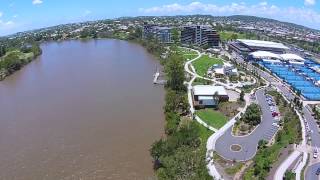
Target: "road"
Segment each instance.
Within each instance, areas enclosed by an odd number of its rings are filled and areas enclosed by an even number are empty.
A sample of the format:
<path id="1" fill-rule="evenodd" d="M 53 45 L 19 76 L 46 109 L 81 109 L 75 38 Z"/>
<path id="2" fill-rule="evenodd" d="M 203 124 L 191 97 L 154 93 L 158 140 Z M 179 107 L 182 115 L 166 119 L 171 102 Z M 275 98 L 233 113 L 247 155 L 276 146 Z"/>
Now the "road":
<path id="1" fill-rule="evenodd" d="M 320 178 L 320 176 L 317 176 L 316 173 L 317 169 L 320 168 L 320 163 L 318 163 L 313 165 L 312 165 L 307 168 L 306 173 L 305 180 L 319 180 Z"/>
<path id="2" fill-rule="evenodd" d="M 253 69 L 257 71 L 259 75 L 268 81 L 272 84 L 276 86 L 279 91 L 290 101 L 294 100 L 295 95 L 290 91 L 290 86 L 285 83 L 278 80 L 268 73 L 261 70 L 249 64 L 249 68 L 247 69 Z M 310 135 L 311 139 L 311 144 L 312 148 L 319 148 L 320 146 L 320 135 L 318 127 L 316 121 L 307 107 L 303 107 L 303 114 L 306 121 L 305 125 L 307 123 L 311 131 L 307 132 L 307 135 Z M 320 178 L 316 178 L 315 174 L 316 168 L 320 167 L 320 163 L 311 166 L 307 168 L 306 179 L 311 180 L 318 179 Z M 244 64 L 243 59 L 239 58 L 236 58 L 236 62 L 237 61 Z M 308 152 L 311 153 L 313 152 Z"/>
<path id="3" fill-rule="evenodd" d="M 266 101 L 266 97 L 264 93 L 265 89 L 261 89 L 256 92 L 257 102 L 261 106 L 262 114 L 262 120 L 260 124 L 250 135 L 246 136 L 232 136 L 232 126 L 217 140 L 215 145 L 215 149 L 218 154 L 226 159 L 233 160 L 241 161 L 245 161 L 253 158 L 257 151 L 258 142 L 263 139 L 267 140 L 267 141 L 271 139 L 278 129 L 271 124 L 274 123 L 272 115 L 269 107 Z M 240 145 L 242 149 L 239 151 L 232 151 L 230 147 L 235 144 Z"/>
<path id="4" fill-rule="evenodd" d="M 311 113 L 305 106 L 303 110 L 303 111 L 305 119 L 306 119 L 310 128 L 311 132 L 309 133 L 311 137 L 311 143 L 312 147 L 320 147 L 320 135 L 318 131 L 318 126 L 315 119 L 314 118 L 311 114 Z"/>

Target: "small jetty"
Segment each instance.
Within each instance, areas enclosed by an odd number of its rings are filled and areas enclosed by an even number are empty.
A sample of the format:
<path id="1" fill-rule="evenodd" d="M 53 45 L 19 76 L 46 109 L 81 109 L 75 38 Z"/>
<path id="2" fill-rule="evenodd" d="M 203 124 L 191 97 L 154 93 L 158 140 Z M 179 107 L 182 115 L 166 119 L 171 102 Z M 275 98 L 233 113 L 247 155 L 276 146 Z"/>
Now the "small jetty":
<path id="1" fill-rule="evenodd" d="M 154 79 L 153 80 L 153 84 L 164 85 L 166 82 L 166 80 L 160 79 L 161 75 L 159 69 L 158 71 L 158 67 L 157 69 L 154 75 L 153 74 Z"/>

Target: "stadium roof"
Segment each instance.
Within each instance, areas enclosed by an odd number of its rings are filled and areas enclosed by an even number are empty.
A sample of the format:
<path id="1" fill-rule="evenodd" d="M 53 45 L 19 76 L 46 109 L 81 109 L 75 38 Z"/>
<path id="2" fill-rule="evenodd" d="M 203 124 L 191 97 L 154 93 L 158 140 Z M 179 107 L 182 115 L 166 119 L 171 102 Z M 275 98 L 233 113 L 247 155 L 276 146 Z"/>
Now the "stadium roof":
<path id="1" fill-rule="evenodd" d="M 281 43 L 278 43 L 269 41 L 253 40 L 242 39 L 238 39 L 238 41 L 248 46 L 257 47 L 276 48 L 274 49 L 289 49 L 289 48 Z"/>
<path id="2" fill-rule="evenodd" d="M 295 54 L 283 54 L 281 55 L 280 55 L 283 60 L 288 60 L 286 61 L 291 60 L 304 61 L 306 60 L 301 57 Z"/>
<path id="3" fill-rule="evenodd" d="M 249 54 L 251 55 L 255 58 L 262 59 L 266 58 L 270 58 L 281 59 L 281 56 L 278 55 L 267 51 L 257 51 Z"/>

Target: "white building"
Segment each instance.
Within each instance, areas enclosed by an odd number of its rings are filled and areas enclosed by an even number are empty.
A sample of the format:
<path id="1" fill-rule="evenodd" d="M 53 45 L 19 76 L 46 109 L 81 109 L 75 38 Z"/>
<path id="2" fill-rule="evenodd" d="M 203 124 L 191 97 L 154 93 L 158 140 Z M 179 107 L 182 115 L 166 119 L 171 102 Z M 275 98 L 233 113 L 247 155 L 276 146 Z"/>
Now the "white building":
<path id="1" fill-rule="evenodd" d="M 220 78 L 226 75 L 229 76 L 238 76 L 238 72 L 237 68 L 235 68 L 232 64 L 226 63 L 222 64 L 224 65 L 217 64 L 213 65 L 210 69 L 209 68 L 208 75 L 214 76 L 218 78 Z"/>
<path id="2" fill-rule="evenodd" d="M 215 106 L 221 101 L 227 101 L 230 99 L 226 90 L 223 86 L 205 85 L 197 85 L 193 87 L 192 91 L 194 106 L 197 107 L 206 107 Z"/>

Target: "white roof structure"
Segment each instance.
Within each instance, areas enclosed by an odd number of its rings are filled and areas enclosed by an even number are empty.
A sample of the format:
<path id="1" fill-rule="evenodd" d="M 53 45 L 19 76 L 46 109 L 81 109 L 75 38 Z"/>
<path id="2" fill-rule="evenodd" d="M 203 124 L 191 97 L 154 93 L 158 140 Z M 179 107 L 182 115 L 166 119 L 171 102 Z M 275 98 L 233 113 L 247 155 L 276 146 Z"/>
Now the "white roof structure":
<path id="1" fill-rule="evenodd" d="M 214 68 L 214 72 L 217 74 L 226 74 L 224 72 L 224 68 L 222 67 L 217 67 L 219 68 Z"/>
<path id="2" fill-rule="evenodd" d="M 255 58 L 263 59 L 267 58 L 266 59 L 270 58 L 281 59 L 281 56 L 278 55 L 267 51 L 255 51 L 257 52 L 253 52 L 249 54 L 251 55 Z"/>
<path id="3" fill-rule="evenodd" d="M 281 63 L 281 61 L 279 60 L 271 60 L 263 59 L 264 62 L 277 63 Z"/>
<path id="4" fill-rule="evenodd" d="M 303 65 L 305 63 L 303 62 L 293 61 L 289 61 L 290 64 L 298 64 Z"/>
<path id="5" fill-rule="evenodd" d="M 193 91 L 194 95 L 201 96 L 211 96 L 215 94 L 217 91 L 218 95 L 228 95 L 226 89 L 222 86 L 206 85 L 197 85 L 193 87 Z"/>
<path id="6" fill-rule="evenodd" d="M 253 40 L 242 39 L 238 39 L 238 41 L 248 46 L 257 47 L 275 48 L 278 49 L 284 49 L 288 50 L 289 48 L 281 43 L 278 43 L 269 41 Z"/>
<path id="7" fill-rule="evenodd" d="M 289 54 L 284 54 L 280 55 L 282 59 L 287 61 L 294 60 L 300 61 L 304 61 L 306 60 L 301 57 L 295 54 L 293 54 L 287 53 Z"/>

